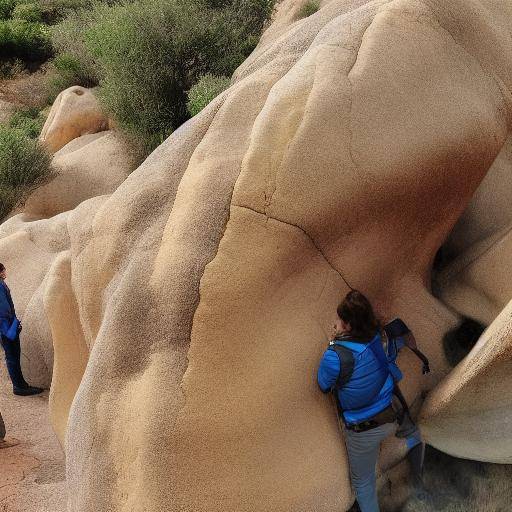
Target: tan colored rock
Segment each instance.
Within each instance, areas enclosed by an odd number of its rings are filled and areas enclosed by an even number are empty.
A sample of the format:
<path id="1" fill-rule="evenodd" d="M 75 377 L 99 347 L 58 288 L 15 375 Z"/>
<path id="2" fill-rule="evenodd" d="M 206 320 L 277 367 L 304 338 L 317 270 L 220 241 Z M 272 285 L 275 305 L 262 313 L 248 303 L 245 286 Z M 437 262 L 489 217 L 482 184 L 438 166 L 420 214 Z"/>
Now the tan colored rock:
<path id="1" fill-rule="evenodd" d="M 509 106 L 503 95 L 510 65 L 503 55 L 511 43 L 502 20 L 512 18 L 512 11 L 490 2 L 425 3 L 410 1 L 351 3 L 335 1 L 256 53 L 235 84 L 201 114 L 171 136 L 101 207 L 92 221 L 92 235 L 72 234 L 71 277 L 85 339 L 94 348 L 69 414 L 66 440 L 71 510 L 316 511 L 348 509 L 351 499 L 346 462 L 331 404 L 316 389 L 315 372 L 338 301 L 351 284 L 369 294 L 383 316 L 400 315 L 413 328 L 435 371 L 430 380 L 420 380 L 418 365 L 406 356 L 401 361 L 408 375 L 403 387 L 411 402 L 448 372 L 441 348 L 441 335 L 458 320 L 427 292 L 431 261 L 506 140 Z M 380 467 L 387 468 L 404 452 L 392 438 L 383 451 Z M 53 341 L 67 344 L 65 331 Z"/>
<path id="2" fill-rule="evenodd" d="M 48 183 L 35 190 L 26 201 L 23 210 L 26 214 L 43 217 L 49 217 L 73 209 L 84 200 L 101 195 L 110 194 L 121 184 L 133 168 L 129 150 L 118 133 L 114 131 L 104 131 L 99 133 L 80 136 L 67 144 L 55 154 L 52 163 L 56 176 Z"/>
<path id="3" fill-rule="evenodd" d="M 512 262 L 512 211 L 510 207 L 512 200 L 512 187 L 510 177 L 512 170 L 512 138 L 509 137 L 471 201 L 468 207 L 457 223 L 444 248 L 446 256 L 453 259 L 440 273 L 436 278 L 436 287 L 439 295 L 445 303 L 460 313 L 478 320 L 486 325 L 491 324 L 512 297 L 512 285 L 509 278 L 509 269 Z"/>
<path id="4" fill-rule="evenodd" d="M 40 295 L 55 347 L 55 376 L 52 386 L 51 417 L 66 449 L 70 512 L 111 511 L 297 512 L 347 510 L 352 501 L 347 462 L 332 403 L 316 389 L 316 370 L 338 302 L 351 285 L 368 294 L 383 317 L 400 316 L 413 328 L 421 348 L 432 361 L 433 375 L 423 380 L 415 357 L 405 352 L 399 361 L 407 374 L 402 387 L 409 401 L 419 405 L 421 393 L 437 384 L 450 371 L 441 348 L 442 335 L 459 319 L 428 292 L 432 260 L 508 138 L 511 37 L 512 6 L 491 1 L 331 0 L 317 13 L 264 42 L 239 70 L 234 84 L 197 116 L 174 133 L 110 195 L 84 202 L 67 215 L 61 245 L 49 256 Z M 379 468 L 384 472 L 404 455 L 404 444 L 392 437 L 383 446 Z M 26 236 L 30 228 L 21 224 L 11 236 Z"/>
<path id="5" fill-rule="evenodd" d="M 508 427 L 512 420 L 512 328 L 512 301 L 485 332 L 474 349 L 430 394 L 422 410 L 422 430 L 428 442 L 437 448 L 452 455 L 497 463 L 512 464 L 512 435 Z"/>
<path id="6" fill-rule="evenodd" d="M 73 86 L 59 93 L 45 123 L 39 138 L 51 152 L 56 152 L 72 140 L 83 135 L 97 133 L 109 129 L 109 119 L 103 112 L 92 90 L 77 86 Z"/>
<path id="7" fill-rule="evenodd" d="M 0 261 L 7 267 L 7 280 L 14 298 L 17 315 L 22 320 L 23 330 L 21 335 L 22 345 L 22 353 L 21 362 L 25 377 L 32 385 L 50 386 L 53 364 L 53 345 L 47 318 L 44 313 L 43 294 L 47 275 L 54 259 L 59 252 L 70 246 L 66 226 L 68 212 L 48 220 L 33 220 L 22 215 L 14 216 L 0 226 Z"/>

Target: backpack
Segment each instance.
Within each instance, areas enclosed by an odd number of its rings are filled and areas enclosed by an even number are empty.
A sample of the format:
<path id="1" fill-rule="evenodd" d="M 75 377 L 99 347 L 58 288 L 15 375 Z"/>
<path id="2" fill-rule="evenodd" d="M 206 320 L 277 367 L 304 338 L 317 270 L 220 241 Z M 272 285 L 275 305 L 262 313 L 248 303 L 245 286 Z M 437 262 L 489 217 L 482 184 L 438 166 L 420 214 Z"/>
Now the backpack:
<path id="1" fill-rule="evenodd" d="M 337 354 L 340 361 L 340 371 L 334 387 L 337 391 L 349 382 L 353 374 L 355 362 L 354 356 L 352 350 L 345 346 L 334 342 L 329 348 Z M 383 343 L 369 342 L 369 347 L 380 364 L 387 369 L 392 376 L 395 383 L 399 382 L 404 376 L 396 364 L 396 358 L 398 351 L 393 350 L 390 356 L 390 350 L 384 351 Z M 388 339 L 387 348 L 390 349 L 390 342 L 394 341 Z"/>

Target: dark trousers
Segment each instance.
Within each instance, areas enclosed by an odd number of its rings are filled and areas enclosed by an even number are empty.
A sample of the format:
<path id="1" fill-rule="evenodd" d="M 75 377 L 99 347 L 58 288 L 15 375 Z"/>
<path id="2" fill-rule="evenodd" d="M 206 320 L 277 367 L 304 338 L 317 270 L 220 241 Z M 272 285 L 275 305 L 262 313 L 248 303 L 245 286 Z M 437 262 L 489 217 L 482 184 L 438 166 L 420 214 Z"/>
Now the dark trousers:
<path id="1" fill-rule="evenodd" d="M 21 355 L 20 338 L 18 336 L 12 341 L 2 335 L 1 339 L 1 343 L 4 350 L 7 369 L 14 388 L 26 388 L 28 385 L 25 380 L 22 373 L 20 359 Z"/>
<path id="2" fill-rule="evenodd" d="M 5 437 L 6 433 L 5 426 L 1 413 L 0 414 L 0 441 L 2 441 Z"/>

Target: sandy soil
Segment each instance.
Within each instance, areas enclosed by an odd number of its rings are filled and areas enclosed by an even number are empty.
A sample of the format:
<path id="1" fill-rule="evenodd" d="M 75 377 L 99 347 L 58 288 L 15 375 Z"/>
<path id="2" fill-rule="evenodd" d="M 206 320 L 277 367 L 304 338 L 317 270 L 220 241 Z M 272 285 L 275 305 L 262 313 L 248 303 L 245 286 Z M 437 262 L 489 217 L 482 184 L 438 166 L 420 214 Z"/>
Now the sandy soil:
<path id="1" fill-rule="evenodd" d="M 41 395 L 29 397 L 20 397 L 13 395 L 6 371 L 2 353 L 0 353 L 0 407 L 7 431 L 7 437 L 15 438 L 21 442 L 17 446 L 0 450 L 0 512 L 64 512 L 66 508 L 66 500 L 64 454 L 57 439 L 50 426 L 48 411 L 48 390 Z"/>

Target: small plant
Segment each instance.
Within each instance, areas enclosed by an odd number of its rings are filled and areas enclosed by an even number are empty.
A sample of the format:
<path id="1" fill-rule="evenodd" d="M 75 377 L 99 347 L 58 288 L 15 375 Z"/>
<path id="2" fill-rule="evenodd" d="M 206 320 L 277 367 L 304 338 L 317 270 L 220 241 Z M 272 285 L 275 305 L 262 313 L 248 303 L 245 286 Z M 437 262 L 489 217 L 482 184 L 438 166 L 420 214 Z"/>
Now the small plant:
<path id="1" fill-rule="evenodd" d="M 200 79 L 189 91 L 188 96 L 187 108 L 190 115 L 193 116 L 197 114 L 217 96 L 230 86 L 230 79 L 224 76 L 218 77 L 211 74 L 205 74 Z"/>
<path id="2" fill-rule="evenodd" d="M 9 127 L 19 130 L 26 136 L 31 139 L 36 139 L 40 134 L 45 121 L 45 116 L 36 108 L 29 108 L 27 109 L 19 110 L 12 115 L 9 121 Z"/>
<path id="3" fill-rule="evenodd" d="M 10 79 L 22 73 L 26 70 L 24 63 L 19 59 L 8 60 L 0 63 L 0 78 L 6 79 Z"/>
<path id="4" fill-rule="evenodd" d="M 308 17 L 317 12 L 320 8 L 320 4 L 318 0 L 306 0 L 306 1 L 299 10 L 297 15 L 298 19 L 300 19 Z"/>
<path id="5" fill-rule="evenodd" d="M 12 12 L 12 18 L 24 20 L 28 22 L 43 22 L 42 10 L 40 6 L 34 3 L 23 3 L 21 4 L 17 4 Z"/>
<path id="6" fill-rule="evenodd" d="M 52 176 L 51 157 L 43 147 L 37 141 L 26 136 L 22 130 L 0 126 L 0 220 L 4 219 L 12 209 L 21 204 L 32 190 L 46 181 Z"/>

